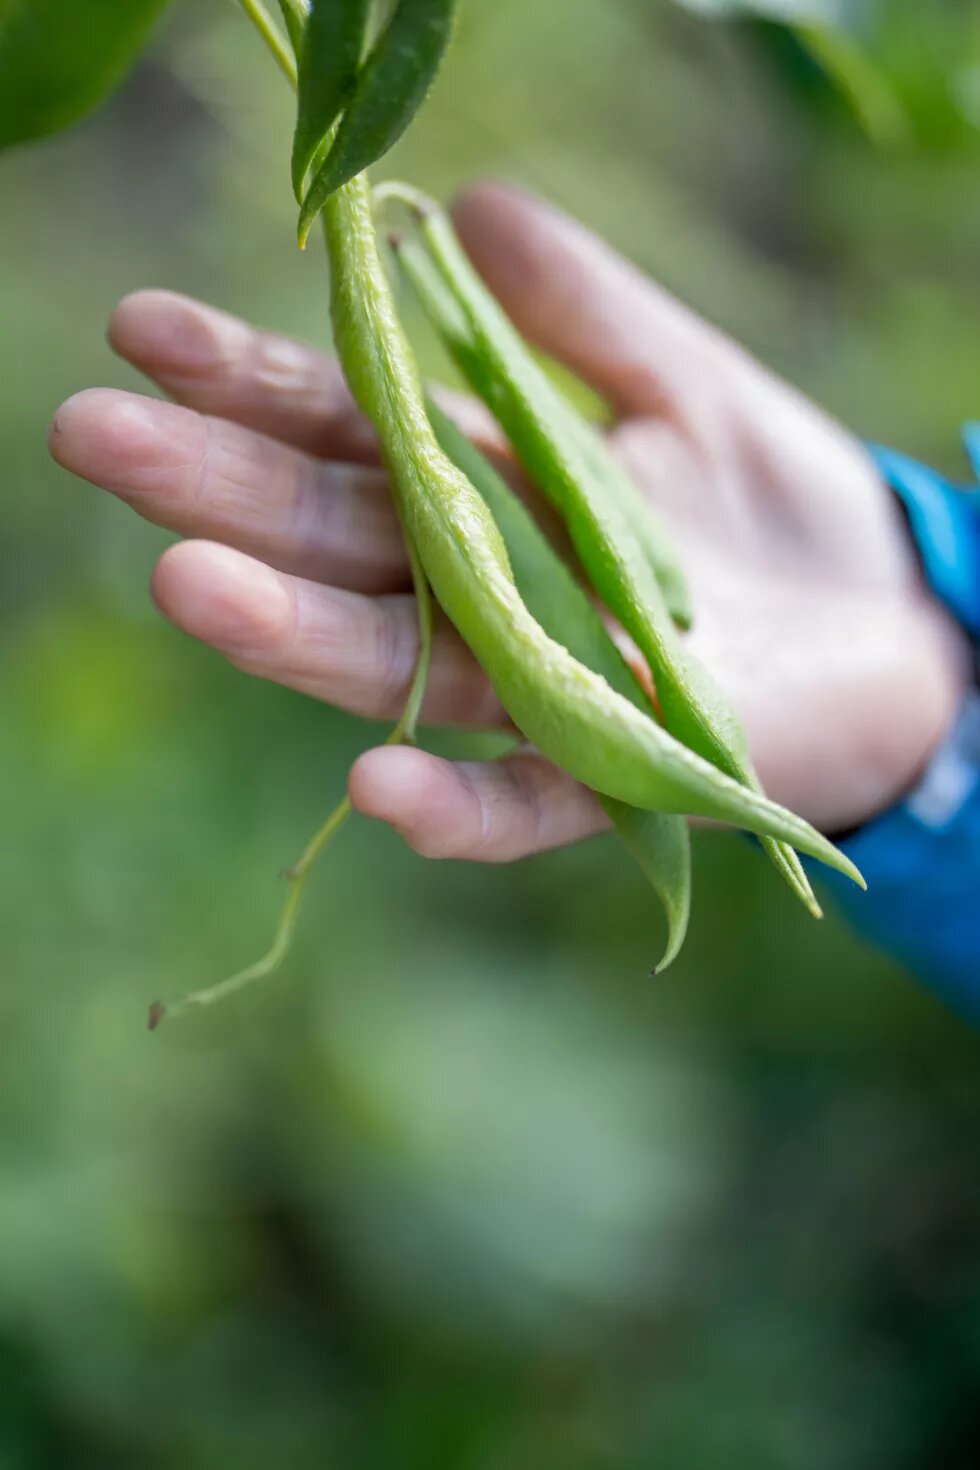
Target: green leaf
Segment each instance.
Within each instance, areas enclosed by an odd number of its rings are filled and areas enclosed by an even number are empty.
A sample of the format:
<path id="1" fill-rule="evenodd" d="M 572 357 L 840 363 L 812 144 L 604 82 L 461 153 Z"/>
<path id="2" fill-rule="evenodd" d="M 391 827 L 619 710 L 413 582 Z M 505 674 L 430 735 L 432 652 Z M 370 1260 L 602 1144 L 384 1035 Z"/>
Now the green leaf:
<path id="1" fill-rule="evenodd" d="M 102 102 L 114 89 L 141 50 L 168 0 L 0 0 L 0 148 L 46 136 L 66 127 Z"/>
<path id="2" fill-rule="evenodd" d="M 873 143 L 886 146 L 905 142 L 910 135 L 909 121 L 885 73 L 848 26 L 851 8 L 842 0 L 674 0 L 683 8 L 709 18 L 766 20 L 784 25 L 842 96 Z"/>
<path id="3" fill-rule="evenodd" d="M 793 28 L 798 40 L 845 99 L 869 138 L 880 146 L 890 146 L 906 142 L 910 135 L 909 121 L 885 74 L 847 31 L 819 25 L 799 25 Z"/>
<path id="4" fill-rule="evenodd" d="M 298 50 L 298 110 L 292 157 L 292 179 L 297 201 L 301 203 L 307 173 L 315 157 L 354 91 L 366 42 L 372 7 L 371 0 L 314 0 Z"/>
<path id="5" fill-rule="evenodd" d="M 361 69 L 355 89 L 327 157 L 316 172 L 302 205 L 299 229 L 299 243 L 304 244 L 314 223 L 328 197 L 386 153 L 404 133 L 424 100 L 450 41 L 458 0 L 399 0 L 391 19 Z"/>
<path id="6" fill-rule="evenodd" d="M 309 6 L 305 0 L 279 0 L 279 7 L 295 54 L 299 57 L 303 42 L 303 38 L 309 12 Z"/>

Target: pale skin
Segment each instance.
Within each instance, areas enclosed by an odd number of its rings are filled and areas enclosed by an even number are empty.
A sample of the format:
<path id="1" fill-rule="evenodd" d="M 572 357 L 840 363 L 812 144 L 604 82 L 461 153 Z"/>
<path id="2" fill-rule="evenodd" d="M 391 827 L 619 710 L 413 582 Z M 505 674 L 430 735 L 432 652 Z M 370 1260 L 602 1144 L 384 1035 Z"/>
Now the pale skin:
<path id="1" fill-rule="evenodd" d="M 487 183 L 468 190 L 455 209 L 456 226 L 476 265 L 524 334 L 591 384 L 611 405 L 613 442 L 638 483 L 668 517 L 691 581 L 697 618 L 691 643 L 731 696 L 746 725 L 754 758 L 769 794 L 830 833 L 853 827 L 890 805 L 912 786 L 956 714 L 969 674 L 966 640 L 923 585 L 902 516 L 860 443 L 577 224 L 517 190 Z M 411 678 L 418 643 L 408 569 L 373 435 L 352 405 L 335 362 L 309 347 L 258 331 L 201 303 L 161 291 L 144 291 L 123 300 L 109 323 L 110 344 L 175 402 L 104 389 L 86 389 L 61 406 L 51 427 L 51 449 L 58 462 L 184 538 L 165 551 L 152 576 L 152 595 L 165 617 L 245 670 L 371 719 L 397 719 Z M 519 750 L 495 763 L 452 763 L 416 749 L 387 747 L 365 752 L 349 774 L 354 809 L 389 823 L 424 856 L 505 862 L 583 838 L 605 825 L 595 798 L 531 750 Z M 492 690 L 450 626 L 439 626 L 423 721 L 485 728 L 505 722 Z M 449 405 L 465 429 L 506 466 L 506 451 L 482 410 L 458 397 Z"/>

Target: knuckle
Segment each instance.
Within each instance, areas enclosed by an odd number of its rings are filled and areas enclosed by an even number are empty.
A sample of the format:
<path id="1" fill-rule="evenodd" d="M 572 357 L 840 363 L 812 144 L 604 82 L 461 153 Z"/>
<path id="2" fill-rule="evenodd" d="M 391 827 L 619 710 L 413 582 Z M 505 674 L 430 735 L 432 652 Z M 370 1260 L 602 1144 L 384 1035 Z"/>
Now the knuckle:
<path id="1" fill-rule="evenodd" d="M 406 604 L 404 599 L 388 599 L 371 604 L 373 612 L 369 666 L 370 671 L 368 705 L 372 714 L 386 716 L 401 706 L 407 696 L 419 645 L 417 628 L 413 619 L 404 615 Z"/>
<path id="2" fill-rule="evenodd" d="M 189 478 L 187 500 L 189 509 L 197 509 L 207 503 L 212 483 L 216 427 L 214 422 L 209 416 L 201 416 L 200 421 L 200 445 L 198 457 Z"/>
<path id="3" fill-rule="evenodd" d="M 515 838 L 522 854 L 536 851 L 540 845 L 543 819 L 545 784 L 542 766 L 539 758 L 529 753 L 517 753 L 509 758 L 504 764 L 510 788 L 508 805 L 512 816 L 515 829 Z"/>
<path id="4" fill-rule="evenodd" d="M 241 370 L 255 389 L 276 399 L 305 400 L 318 395 L 318 386 L 311 370 L 311 351 L 290 337 L 254 331 Z"/>
<path id="5" fill-rule="evenodd" d="M 296 640 L 299 617 L 295 592 L 286 584 L 280 583 L 274 594 L 253 599 L 246 614 L 242 616 L 240 633 L 227 655 L 232 663 L 248 672 L 267 669 L 271 661 L 277 664 L 288 661 L 289 651 Z"/>

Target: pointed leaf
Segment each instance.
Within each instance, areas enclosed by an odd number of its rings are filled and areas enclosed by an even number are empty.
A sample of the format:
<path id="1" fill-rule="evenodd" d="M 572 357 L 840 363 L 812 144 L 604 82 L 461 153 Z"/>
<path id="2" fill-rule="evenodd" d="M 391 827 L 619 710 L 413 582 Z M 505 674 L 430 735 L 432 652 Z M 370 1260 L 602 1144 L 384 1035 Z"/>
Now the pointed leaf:
<path id="1" fill-rule="evenodd" d="M 292 178 L 297 200 L 301 202 L 307 174 L 311 164 L 354 91 L 365 46 L 371 11 L 371 0 L 313 0 L 298 51 L 298 110 L 292 157 Z"/>
<path id="2" fill-rule="evenodd" d="M 299 58 L 303 42 L 304 33 L 310 8 L 307 0 L 279 0 L 279 6 L 287 32 L 295 54 Z"/>
<path id="3" fill-rule="evenodd" d="M 457 0 L 400 0 L 393 15 L 360 72 L 357 84 L 328 155 L 317 171 L 302 204 L 299 229 L 300 243 L 304 245 L 315 219 L 331 194 L 386 153 L 403 134 L 424 100 L 450 41 Z"/>

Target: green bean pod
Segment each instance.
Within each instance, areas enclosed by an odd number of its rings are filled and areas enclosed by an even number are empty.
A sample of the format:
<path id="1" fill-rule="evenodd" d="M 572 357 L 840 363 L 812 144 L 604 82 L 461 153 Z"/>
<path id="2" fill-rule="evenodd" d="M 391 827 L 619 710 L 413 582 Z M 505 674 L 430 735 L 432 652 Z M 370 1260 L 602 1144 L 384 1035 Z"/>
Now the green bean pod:
<path id="1" fill-rule="evenodd" d="M 299 241 L 304 245 L 314 221 L 330 195 L 386 153 L 397 142 L 422 104 L 450 41 L 457 0 L 398 0 L 394 13 L 362 67 L 331 148 L 316 173 L 302 202 L 299 225 Z"/>
<path id="2" fill-rule="evenodd" d="M 298 102 L 291 163 L 292 182 L 297 201 L 302 203 L 307 174 L 316 155 L 356 89 L 371 16 L 371 0 L 314 0 L 305 23 L 301 28 L 297 19 L 294 0 L 281 0 L 298 62 Z"/>
<path id="3" fill-rule="evenodd" d="M 459 428 L 430 400 L 427 412 L 442 448 L 482 496 L 504 540 L 518 593 L 545 632 L 588 668 L 601 675 L 611 687 L 652 718 L 654 714 L 650 700 L 609 633 L 597 609 L 523 503 Z M 682 816 L 636 809 L 603 795 L 598 798 L 615 828 L 640 865 L 663 905 L 668 925 L 667 945 L 655 973 L 663 971 L 677 955 L 687 934 L 691 896 L 691 862 L 688 826 Z"/>
<path id="4" fill-rule="evenodd" d="M 489 677 L 515 724 L 535 746 L 572 776 L 599 793 L 643 809 L 703 816 L 783 840 L 863 884 L 855 865 L 805 821 L 732 778 L 674 738 L 546 634 L 520 599 L 501 535 L 481 496 L 441 450 L 429 422 L 415 363 L 398 318 L 378 250 L 370 198 L 365 180 L 359 177 L 335 193 L 324 208 L 324 228 L 332 270 L 332 314 L 335 343 L 353 396 L 376 428 L 400 512 L 437 599 Z"/>
<path id="5" fill-rule="evenodd" d="M 422 237 L 441 280 L 441 293 L 409 245 L 399 250 L 425 306 L 469 382 L 496 415 L 535 484 L 549 497 L 566 523 L 579 558 L 599 595 L 632 637 L 652 668 L 665 726 L 677 739 L 741 783 L 761 791 L 738 717 L 706 669 L 689 654 L 678 638 L 656 571 L 634 533 L 634 518 L 621 484 L 626 478 L 596 434 L 580 420 L 534 359 L 501 308 L 470 265 L 443 210 L 414 191 L 392 186 L 389 192 L 405 201 L 420 220 Z M 798 856 L 782 843 L 766 840 L 762 843 L 771 861 L 809 911 L 819 918 L 820 910 Z"/>
<path id="6" fill-rule="evenodd" d="M 603 485 L 606 495 L 617 500 L 624 515 L 628 516 L 632 533 L 656 578 L 673 621 L 682 628 L 691 627 L 692 611 L 686 580 L 663 521 L 647 498 L 643 497 L 597 433 L 542 374 L 549 389 L 552 431 L 578 446 L 578 454 L 590 464 L 592 477 Z M 391 242 L 402 268 L 444 342 L 471 386 L 497 416 L 507 416 L 508 390 L 493 362 L 485 357 L 471 331 L 466 314 L 426 250 L 414 240 L 394 236 Z M 396 183 L 382 185 L 375 192 L 380 201 L 389 196 L 422 210 L 429 204 L 418 192 Z"/>

